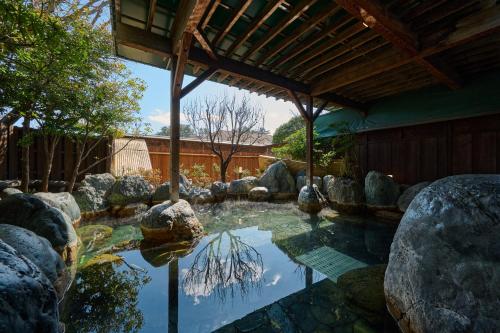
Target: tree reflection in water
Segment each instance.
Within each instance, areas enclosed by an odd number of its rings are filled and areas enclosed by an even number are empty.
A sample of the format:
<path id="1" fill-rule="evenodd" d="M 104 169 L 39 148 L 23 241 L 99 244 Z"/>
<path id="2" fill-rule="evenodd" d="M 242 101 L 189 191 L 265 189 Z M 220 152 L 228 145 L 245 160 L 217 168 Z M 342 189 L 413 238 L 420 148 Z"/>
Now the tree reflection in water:
<path id="1" fill-rule="evenodd" d="M 231 231 L 223 231 L 218 234 L 205 245 L 196 255 L 192 265 L 185 274 L 183 282 L 183 288 L 187 295 L 202 296 L 208 296 L 212 294 L 216 295 L 221 301 L 224 301 L 228 293 L 232 299 L 239 290 L 241 297 L 246 296 L 251 288 L 255 288 L 260 289 L 263 272 L 263 263 L 261 254 L 253 247 L 242 241 L 240 236 L 232 234 Z"/>
<path id="2" fill-rule="evenodd" d="M 70 301 L 63 314 L 63 321 L 66 327 L 66 332 L 138 332 L 143 325 L 144 320 L 142 312 L 137 307 L 139 289 L 151 280 L 145 271 L 137 270 L 123 266 L 123 262 L 109 262 L 101 264 L 95 264 L 85 268 L 78 272 L 73 285 L 66 296 Z"/>

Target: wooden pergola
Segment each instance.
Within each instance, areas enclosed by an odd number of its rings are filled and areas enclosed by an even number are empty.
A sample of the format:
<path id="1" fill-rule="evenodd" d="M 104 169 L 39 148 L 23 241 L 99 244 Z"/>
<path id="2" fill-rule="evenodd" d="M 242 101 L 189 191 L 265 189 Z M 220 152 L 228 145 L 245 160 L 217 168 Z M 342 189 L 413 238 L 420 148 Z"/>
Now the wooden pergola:
<path id="1" fill-rule="evenodd" d="M 172 200 L 178 200 L 179 168 L 179 100 L 207 79 L 261 94 L 294 102 L 306 122 L 308 144 L 307 155 L 309 184 L 313 183 L 312 143 L 313 123 L 323 109 L 348 108 L 366 114 L 374 102 L 381 98 L 432 85 L 441 84 L 453 89 L 458 89 L 477 73 L 500 66 L 500 6 L 497 1 L 425 0 L 234 0 L 114 0 L 112 4 L 112 19 L 116 54 L 124 58 L 171 70 L 171 180 Z M 195 76 L 195 80 L 183 88 L 184 73 Z"/>

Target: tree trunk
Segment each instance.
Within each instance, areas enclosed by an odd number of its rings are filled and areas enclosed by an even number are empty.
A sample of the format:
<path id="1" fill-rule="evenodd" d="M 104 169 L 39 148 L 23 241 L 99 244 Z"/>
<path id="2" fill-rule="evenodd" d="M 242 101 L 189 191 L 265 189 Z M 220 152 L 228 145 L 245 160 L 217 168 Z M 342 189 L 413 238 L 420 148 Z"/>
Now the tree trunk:
<path id="1" fill-rule="evenodd" d="M 44 143 L 44 149 L 46 157 L 44 163 L 44 173 L 42 178 L 42 182 L 41 191 L 44 192 L 48 192 L 49 182 L 51 172 L 52 168 L 55 151 L 58 141 L 57 136 L 51 139 L 48 135 L 43 137 Z"/>
<path id="2" fill-rule="evenodd" d="M 30 167 L 29 156 L 30 152 L 29 148 L 29 144 L 22 145 L 22 157 L 21 155 L 22 163 L 21 188 L 22 192 L 28 192 L 29 188 L 30 174 Z M 23 122 L 23 137 L 28 137 L 30 134 L 30 117 L 25 116 Z"/>
<path id="3" fill-rule="evenodd" d="M 223 158 L 220 158 L 220 172 L 221 182 L 225 183 L 226 182 L 226 178 L 227 168 L 229 164 L 229 161 L 224 161 Z"/>
<path id="4" fill-rule="evenodd" d="M 81 164 L 85 143 L 83 146 L 79 143 L 77 141 L 76 146 L 76 150 L 77 150 L 75 163 L 74 165 L 72 174 L 68 184 L 67 192 L 72 193 L 77 178 L 79 173 L 79 169 Z"/>

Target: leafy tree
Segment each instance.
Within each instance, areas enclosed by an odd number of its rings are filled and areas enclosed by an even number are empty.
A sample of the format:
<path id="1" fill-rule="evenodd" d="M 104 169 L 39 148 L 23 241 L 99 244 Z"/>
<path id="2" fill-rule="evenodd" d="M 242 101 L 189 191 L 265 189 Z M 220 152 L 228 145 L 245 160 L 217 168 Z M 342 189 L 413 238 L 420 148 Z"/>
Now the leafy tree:
<path id="1" fill-rule="evenodd" d="M 186 124 L 180 124 L 180 136 L 183 137 L 192 137 L 196 135 L 190 125 Z M 163 126 L 155 135 L 170 136 L 170 126 Z"/>
<path id="2" fill-rule="evenodd" d="M 272 149 L 273 153 L 279 158 L 287 158 L 295 160 L 305 161 L 307 148 L 306 137 L 306 130 L 304 128 L 298 130 L 289 136 L 283 141 L 283 145 Z M 320 140 L 318 137 L 318 131 L 313 131 L 313 159 L 314 163 L 326 168 L 332 161 L 336 154 L 333 146 L 329 140 Z"/>
<path id="3" fill-rule="evenodd" d="M 262 109 L 251 104 L 249 98 L 245 96 L 237 101 L 236 96 L 229 97 L 225 96 L 219 98 L 212 98 L 206 97 L 203 101 L 195 100 L 184 108 L 184 112 L 192 129 L 200 140 L 208 142 L 213 153 L 219 158 L 220 176 L 222 182 L 226 182 L 226 172 L 232 157 L 241 150 L 242 143 L 251 145 L 257 142 L 265 134 L 260 129 L 264 127 L 264 119 Z"/>
<path id="4" fill-rule="evenodd" d="M 301 116 L 295 116 L 285 123 L 279 126 L 275 131 L 273 135 L 272 142 L 274 144 L 279 144 L 283 143 L 285 139 L 298 130 L 305 127 L 305 123 Z"/>

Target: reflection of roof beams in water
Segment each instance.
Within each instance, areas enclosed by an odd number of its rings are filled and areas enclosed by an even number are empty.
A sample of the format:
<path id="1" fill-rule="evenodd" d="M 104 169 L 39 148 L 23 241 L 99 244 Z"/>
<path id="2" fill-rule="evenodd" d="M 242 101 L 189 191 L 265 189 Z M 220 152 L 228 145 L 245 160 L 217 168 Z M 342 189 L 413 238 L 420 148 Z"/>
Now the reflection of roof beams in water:
<path id="1" fill-rule="evenodd" d="M 326 246 L 324 246 L 308 252 L 297 257 L 297 260 L 309 267 L 327 276 L 331 281 L 337 282 L 338 277 L 349 271 L 358 268 L 366 267 L 366 264 L 351 257 Z"/>

